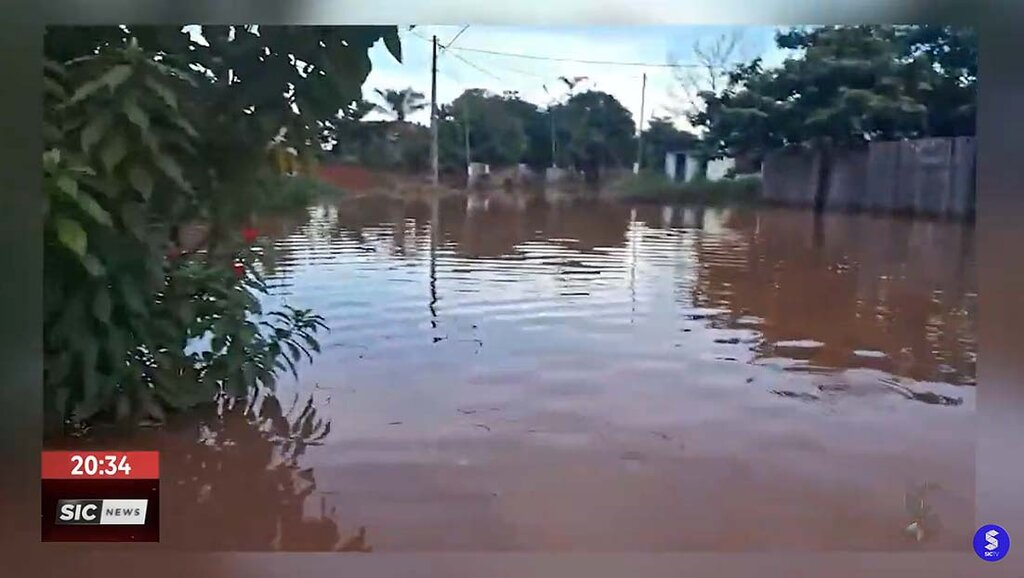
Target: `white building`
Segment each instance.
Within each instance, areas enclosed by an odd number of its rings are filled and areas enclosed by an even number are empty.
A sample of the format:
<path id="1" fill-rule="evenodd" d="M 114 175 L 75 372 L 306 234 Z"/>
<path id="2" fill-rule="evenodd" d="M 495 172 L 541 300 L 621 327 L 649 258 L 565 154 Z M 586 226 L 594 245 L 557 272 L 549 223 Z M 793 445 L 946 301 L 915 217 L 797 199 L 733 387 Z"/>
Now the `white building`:
<path id="1" fill-rule="evenodd" d="M 665 163 L 665 175 L 673 181 L 691 182 L 701 174 L 701 159 L 696 155 L 682 151 L 666 152 Z M 704 172 L 704 178 L 711 181 L 722 180 L 729 172 L 735 168 L 735 160 L 731 158 L 708 160 Z"/>

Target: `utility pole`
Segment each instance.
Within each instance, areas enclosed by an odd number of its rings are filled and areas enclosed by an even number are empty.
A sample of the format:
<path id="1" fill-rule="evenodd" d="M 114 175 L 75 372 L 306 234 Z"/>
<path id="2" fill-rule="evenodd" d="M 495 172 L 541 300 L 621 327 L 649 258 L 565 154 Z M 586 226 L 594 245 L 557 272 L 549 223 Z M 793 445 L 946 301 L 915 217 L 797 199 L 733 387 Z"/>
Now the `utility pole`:
<path id="1" fill-rule="evenodd" d="M 639 122 L 638 123 L 638 140 L 637 159 L 634 168 L 634 174 L 638 174 L 641 166 L 643 153 L 643 126 L 645 110 L 646 78 L 646 72 L 643 76 L 641 105 Z"/>
<path id="2" fill-rule="evenodd" d="M 438 136 L 439 132 L 438 122 L 437 93 L 437 55 L 438 49 L 437 36 L 434 34 L 432 42 L 433 48 L 432 52 L 431 103 L 431 153 L 432 175 L 432 183 L 436 186 L 439 182 Z"/>
<path id="3" fill-rule="evenodd" d="M 551 142 L 552 168 L 557 168 L 556 157 L 556 137 L 554 119 L 554 107 L 550 105 L 548 113 L 550 122 L 551 136 Z"/>
<path id="4" fill-rule="evenodd" d="M 557 168 L 556 155 L 556 136 L 554 118 L 555 105 L 557 104 L 557 99 L 547 89 L 546 85 L 542 85 L 544 92 L 548 95 L 551 100 L 548 106 L 547 113 L 548 111 L 551 135 L 551 168 Z"/>
<path id="5" fill-rule="evenodd" d="M 470 133 L 470 129 L 468 113 L 464 112 L 465 116 L 464 121 L 464 135 L 465 151 L 467 174 L 467 179 L 469 174 L 471 163 Z"/>

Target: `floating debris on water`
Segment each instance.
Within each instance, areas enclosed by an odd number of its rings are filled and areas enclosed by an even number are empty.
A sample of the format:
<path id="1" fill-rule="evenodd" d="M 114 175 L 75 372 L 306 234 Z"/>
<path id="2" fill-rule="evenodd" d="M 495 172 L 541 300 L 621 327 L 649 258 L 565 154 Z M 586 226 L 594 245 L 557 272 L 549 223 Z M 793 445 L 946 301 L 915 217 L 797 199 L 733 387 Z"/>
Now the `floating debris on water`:
<path id="1" fill-rule="evenodd" d="M 775 343 L 774 346 L 778 348 L 790 348 L 809 349 L 820 348 L 825 345 L 823 342 L 807 339 L 799 340 L 780 341 Z"/>

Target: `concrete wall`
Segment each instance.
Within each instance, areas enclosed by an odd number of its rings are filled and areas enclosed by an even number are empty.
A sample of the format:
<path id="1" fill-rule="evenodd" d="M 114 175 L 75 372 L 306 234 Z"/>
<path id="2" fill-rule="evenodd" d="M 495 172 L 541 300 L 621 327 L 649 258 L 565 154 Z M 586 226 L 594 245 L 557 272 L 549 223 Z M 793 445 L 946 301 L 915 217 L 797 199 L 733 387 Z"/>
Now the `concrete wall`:
<path id="1" fill-rule="evenodd" d="M 832 210 L 861 210 L 867 188 L 868 162 L 868 155 L 863 152 L 844 151 L 835 155 L 833 159 L 825 201 L 825 208 Z"/>
<path id="2" fill-rule="evenodd" d="M 959 137 L 871 143 L 866 151 L 842 151 L 834 154 L 824 201 L 825 208 L 832 210 L 860 210 L 907 213 L 962 218 L 971 215 L 974 211 L 976 146 L 973 137 Z M 786 151 L 766 155 L 762 173 L 764 198 L 771 202 L 799 206 L 814 206 L 820 158 L 818 154 Z"/>
<path id="3" fill-rule="evenodd" d="M 734 168 L 736 162 L 731 158 L 724 158 L 711 160 L 707 163 L 706 174 L 706 178 L 711 181 L 716 181 L 724 178 L 728 171 Z"/>
<path id="4" fill-rule="evenodd" d="M 764 199 L 770 202 L 796 206 L 813 206 L 815 193 L 819 159 L 817 155 L 801 151 L 786 151 L 767 154 L 762 167 L 762 194 Z"/>

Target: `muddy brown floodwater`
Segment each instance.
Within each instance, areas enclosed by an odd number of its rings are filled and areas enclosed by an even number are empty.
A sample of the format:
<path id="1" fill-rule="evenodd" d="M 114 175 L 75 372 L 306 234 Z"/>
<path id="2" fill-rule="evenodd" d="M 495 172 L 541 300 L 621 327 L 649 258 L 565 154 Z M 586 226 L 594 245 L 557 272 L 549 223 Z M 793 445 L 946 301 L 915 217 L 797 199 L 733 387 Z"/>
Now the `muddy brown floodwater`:
<path id="1" fill-rule="evenodd" d="M 447 199 L 437 204 L 368 198 L 312 209 L 306 221 L 278 225 L 271 302 L 316 308 L 331 328 L 319 357 L 250 414 L 203 415 L 115 441 L 117 446 L 162 450 L 163 542 L 182 547 L 222 550 L 478 551 L 964 550 L 973 535 L 976 295 L 973 229 L 957 224 L 787 211 L 549 203 L 525 199 Z"/>

